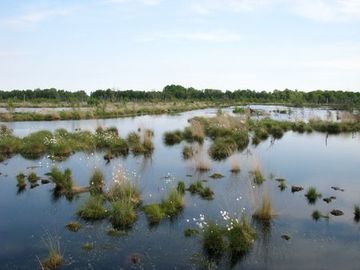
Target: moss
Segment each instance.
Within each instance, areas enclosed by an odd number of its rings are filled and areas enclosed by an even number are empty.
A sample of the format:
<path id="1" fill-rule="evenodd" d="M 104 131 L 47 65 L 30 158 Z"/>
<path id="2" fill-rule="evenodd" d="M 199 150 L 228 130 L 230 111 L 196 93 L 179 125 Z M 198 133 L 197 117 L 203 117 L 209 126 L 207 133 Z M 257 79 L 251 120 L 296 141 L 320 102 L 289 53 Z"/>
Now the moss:
<path id="1" fill-rule="evenodd" d="M 108 211 L 104 208 L 103 203 L 104 205 L 104 198 L 101 196 L 90 196 L 87 201 L 83 204 L 77 212 L 78 215 L 82 218 L 86 220 L 100 220 L 106 218 L 108 215 Z"/>
<path id="2" fill-rule="evenodd" d="M 71 222 L 67 224 L 66 223 L 66 227 L 69 231 L 76 232 L 81 228 L 81 224 L 78 222 Z"/>

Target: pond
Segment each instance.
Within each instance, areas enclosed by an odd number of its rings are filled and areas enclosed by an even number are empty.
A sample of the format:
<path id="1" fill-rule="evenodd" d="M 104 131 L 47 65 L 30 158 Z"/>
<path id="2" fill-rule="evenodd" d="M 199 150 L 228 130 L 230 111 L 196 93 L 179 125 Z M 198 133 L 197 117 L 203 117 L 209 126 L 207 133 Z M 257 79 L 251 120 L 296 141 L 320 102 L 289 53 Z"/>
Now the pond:
<path id="1" fill-rule="evenodd" d="M 360 152 L 360 134 L 325 135 L 315 132 L 308 134 L 288 132 L 279 140 L 265 140 L 257 146 L 249 145 L 247 149 L 223 161 L 211 161 L 211 170 L 203 173 L 197 172 L 193 160 L 183 161 L 182 154 L 184 143 L 169 147 L 163 143 L 163 132 L 184 128 L 193 116 L 214 116 L 218 109 L 205 109 L 173 115 L 144 116 L 116 119 L 42 122 L 20 122 L 6 123 L 19 137 L 43 129 L 52 131 L 61 127 L 73 132 L 79 129 L 94 130 L 99 126 L 107 127 L 116 126 L 123 137 L 140 127 L 153 129 L 155 149 L 151 157 L 133 156 L 115 158 L 109 164 L 104 160 L 102 152 L 89 153 L 77 153 L 62 162 L 53 161 L 45 157 L 38 160 L 28 160 L 18 155 L 0 164 L 0 269 L 39 269 L 39 260 L 46 258 L 48 250 L 44 242 L 48 234 L 57 235 L 66 262 L 60 269 L 200 269 L 210 267 L 202 248 L 201 235 L 189 238 L 184 236 L 184 229 L 199 227 L 196 223 L 202 214 L 208 220 L 223 222 L 220 211 L 226 211 L 235 216 L 246 214 L 249 218 L 254 211 L 259 194 L 267 193 L 271 199 L 276 216 L 267 224 L 251 221 L 257 232 L 257 238 L 249 252 L 243 257 L 231 262 L 224 257 L 216 266 L 221 269 L 357 269 L 360 262 L 360 224 L 354 221 L 354 204 L 360 204 L 360 172 L 359 168 Z M 138 218 L 133 228 L 120 237 L 112 237 L 106 234 L 112 226 L 109 221 L 85 222 L 77 217 L 76 212 L 90 194 L 83 193 L 70 201 L 63 197 L 53 197 L 51 184 L 39 186 L 33 189 L 28 188 L 19 194 L 16 184 L 16 175 L 20 172 L 26 173 L 34 171 L 43 178 L 55 164 L 61 169 L 70 168 L 76 183 L 81 186 L 87 186 L 94 167 L 102 169 L 108 186 L 112 181 L 112 174 L 121 167 L 141 189 L 141 197 L 144 205 L 158 202 L 182 179 L 187 186 L 198 180 L 208 180 L 203 183 L 214 191 L 214 200 L 204 200 L 186 191 L 185 198 L 185 208 L 175 220 L 164 219 L 158 226 L 150 226 L 143 212 L 138 210 Z M 336 196 L 335 200 L 327 204 L 321 199 L 310 205 L 304 195 L 309 186 L 314 186 L 325 197 Z M 256 190 L 250 180 L 250 171 L 258 165 L 267 180 Z M 313 220 L 311 215 L 315 209 L 326 215 L 334 209 L 341 209 L 345 214 L 341 216 L 329 215 L 328 219 Z M 66 224 L 78 220 L 83 226 L 76 234 L 65 228 Z M 310 116 L 325 117 L 330 113 L 321 109 L 304 109 L 312 112 Z M 285 178 L 288 187 L 282 192 L 274 178 Z M 232 162 L 237 162 L 242 170 L 238 174 L 230 173 Z M 291 185 L 304 186 L 305 191 L 292 193 Z M 216 172 L 225 176 L 221 179 L 213 179 L 209 176 Z M 94 248 L 90 250 L 83 250 L 84 243 L 92 243 Z M 207 149 L 211 140 L 206 139 L 202 148 Z M 341 187 L 345 191 L 333 190 L 333 186 Z M 287 242 L 281 235 L 291 236 Z M 336 112 L 330 110 L 332 117 L 336 117 Z"/>

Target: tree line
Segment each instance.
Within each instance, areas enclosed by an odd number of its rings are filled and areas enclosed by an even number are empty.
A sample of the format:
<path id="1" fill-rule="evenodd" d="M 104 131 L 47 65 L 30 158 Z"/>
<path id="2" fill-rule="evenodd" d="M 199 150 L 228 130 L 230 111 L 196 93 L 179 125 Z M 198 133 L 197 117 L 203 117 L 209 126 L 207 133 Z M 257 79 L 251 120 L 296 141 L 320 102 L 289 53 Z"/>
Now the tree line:
<path id="1" fill-rule="evenodd" d="M 271 103 L 288 103 L 300 106 L 304 104 L 321 104 L 342 105 L 352 107 L 360 107 L 360 92 L 339 91 L 319 90 L 307 92 L 286 89 L 284 90 L 275 90 L 270 92 L 264 91 L 245 90 L 225 91 L 210 89 L 199 90 L 191 87 L 187 88 L 180 85 L 168 85 L 161 91 L 113 90 L 109 89 L 105 90 L 97 90 L 88 94 L 84 90 L 74 92 L 62 90 L 58 90 L 54 88 L 46 89 L 24 90 L 0 91 L 0 101 L 5 102 L 23 102 L 21 101 L 34 102 L 46 101 L 53 102 L 86 102 L 89 104 L 95 104 L 102 101 L 115 102 L 138 101 L 171 101 L 182 100 L 217 101 L 228 100 L 248 102 Z"/>

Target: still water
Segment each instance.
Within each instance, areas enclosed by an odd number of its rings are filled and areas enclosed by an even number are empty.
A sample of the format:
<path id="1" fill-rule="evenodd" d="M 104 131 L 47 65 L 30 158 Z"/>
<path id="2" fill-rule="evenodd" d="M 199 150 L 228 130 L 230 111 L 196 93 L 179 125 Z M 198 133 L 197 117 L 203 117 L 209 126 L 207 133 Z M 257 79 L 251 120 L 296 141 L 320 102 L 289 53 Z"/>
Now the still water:
<path id="1" fill-rule="evenodd" d="M 211 116 L 216 114 L 216 109 L 207 109 L 172 115 L 144 116 L 130 118 L 95 120 L 5 123 L 19 136 L 24 136 L 30 132 L 43 129 L 52 130 L 63 127 L 72 132 L 78 129 L 94 130 L 98 126 L 116 126 L 122 136 L 140 127 L 154 129 L 155 150 L 151 158 L 137 157 L 117 158 L 106 164 L 101 153 L 86 154 L 78 153 L 61 162 L 54 162 L 46 158 L 33 161 L 16 156 L 0 164 L 0 269 L 38 269 L 38 260 L 47 257 L 47 249 L 44 240 L 49 233 L 58 236 L 66 262 L 62 269 L 205 269 L 207 265 L 201 246 L 201 236 L 186 238 L 183 233 L 184 229 L 197 227 L 195 220 L 201 214 L 205 215 L 205 219 L 222 222 L 220 211 L 225 210 L 233 215 L 252 214 L 260 194 L 267 192 L 272 200 L 276 215 L 269 226 L 253 222 L 257 232 L 257 240 L 249 253 L 240 260 L 231 265 L 226 258 L 218 265 L 219 269 L 329 269 L 360 269 L 360 225 L 353 220 L 353 206 L 360 203 L 360 134 L 351 134 L 332 136 L 317 133 L 303 134 L 288 132 L 281 139 L 274 142 L 267 140 L 255 147 L 250 145 L 246 150 L 220 162 L 211 161 L 211 171 L 201 174 L 196 172 L 194 162 L 182 160 L 182 149 L 185 143 L 169 147 L 164 145 L 162 138 L 164 132 L 185 127 L 189 118 L 196 116 Z M 51 184 L 31 189 L 27 188 L 23 193 L 17 194 L 16 175 L 21 171 L 27 173 L 35 169 L 38 175 L 44 176 L 55 163 L 62 169 L 71 168 L 76 184 L 87 186 L 93 167 L 101 168 L 109 185 L 111 181 L 112 173 L 120 167 L 127 172 L 140 187 L 144 204 L 159 202 L 181 179 L 188 185 L 197 180 L 208 180 L 204 185 L 211 187 L 215 193 L 214 200 L 207 201 L 186 192 L 185 199 L 186 207 L 176 220 L 165 220 L 155 227 L 150 227 L 143 213 L 139 211 L 137 223 L 124 237 L 112 238 L 105 233 L 112 226 L 108 221 L 94 222 L 79 221 L 84 225 L 77 233 L 70 232 L 64 227 L 68 222 L 77 220 L 76 211 L 89 194 L 83 194 L 69 202 L 64 198 L 54 199 Z M 337 196 L 329 205 L 320 199 L 315 205 L 309 205 L 303 192 L 291 194 L 290 185 L 315 186 L 324 197 Z M 249 173 L 258 164 L 267 179 L 258 191 L 251 184 Z M 327 214 L 334 209 L 341 209 L 345 214 L 339 217 L 332 216 L 327 220 L 314 221 L 310 215 L 315 209 Z M 288 188 L 281 192 L 270 175 L 287 179 Z M 230 162 L 240 163 L 241 173 L 235 174 L 230 173 Z M 316 117 L 327 117 L 328 111 L 309 109 Z M 225 177 L 217 181 L 208 177 L 214 172 L 222 173 Z M 94 250 L 86 251 L 80 247 L 87 242 L 94 243 Z M 132 264 L 130 257 L 135 254 L 140 257 L 140 263 Z M 346 191 L 334 191 L 330 186 L 339 186 Z M 288 242 L 280 237 L 286 233 L 291 238 Z M 204 153 L 211 142 L 207 139 L 204 145 Z"/>

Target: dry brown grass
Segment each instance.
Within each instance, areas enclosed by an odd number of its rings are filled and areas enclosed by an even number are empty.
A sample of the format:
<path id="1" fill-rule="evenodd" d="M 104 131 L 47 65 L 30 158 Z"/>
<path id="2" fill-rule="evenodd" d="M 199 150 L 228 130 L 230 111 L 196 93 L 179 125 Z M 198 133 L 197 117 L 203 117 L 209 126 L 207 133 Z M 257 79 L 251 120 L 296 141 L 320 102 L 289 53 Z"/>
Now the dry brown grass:
<path id="1" fill-rule="evenodd" d="M 203 126 L 201 122 L 196 120 L 192 120 L 191 123 L 190 129 L 193 137 L 202 138 L 206 137 L 205 136 L 205 131 Z"/>
<path id="2" fill-rule="evenodd" d="M 256 209 L 253 215 L 253 217 L 261 220 L 265 220 L 266 221 L 271 220 L 274 215 L 271 200 L 267 193 L 266 193 L 262 195 L 262 200 L 259 207 Z"/>
<path id="3" fill-rule="evenodd" d="M 230 171 L 233 173 L 239 173 L 240 171 L 240 167 L 239 160 L 235 158 L 232 158 L 230 161 L 230 167 L 231 167 Z"/>
<path id="4" fill-rule="evenodd" d="M 193 158 L 195 165 L 196 170 L 200 171 L 201 172 L 209 171 L 211 166 L 211 163 L 209 158 L 206 153 L 201 146 L 197 146 L 197 148 L 199 149 L 195 150 L 195 154 Z"/>

